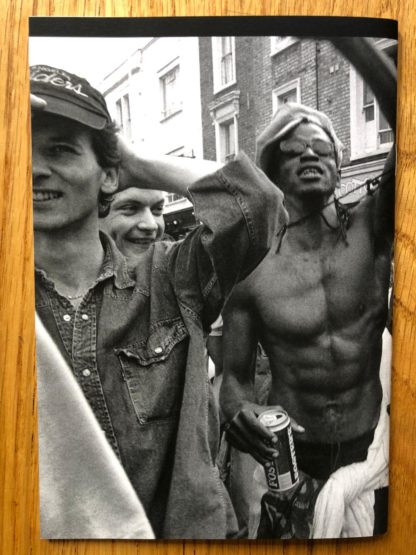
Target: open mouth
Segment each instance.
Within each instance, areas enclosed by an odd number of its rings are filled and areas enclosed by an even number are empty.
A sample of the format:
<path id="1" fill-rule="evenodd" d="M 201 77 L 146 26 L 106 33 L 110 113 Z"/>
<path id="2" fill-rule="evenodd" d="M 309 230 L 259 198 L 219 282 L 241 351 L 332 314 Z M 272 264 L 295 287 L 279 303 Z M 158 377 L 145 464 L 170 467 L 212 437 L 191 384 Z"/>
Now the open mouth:
<path id="1" fill-rule="evenodd" d="M 39 191 L 34 190 L 33 193 L 33 201 L 38 202 L 44 202 L 58 199 L 58 198 L 62 197 L 62 193 L 54 191 Z"/>
<path id="2" fill-rule="evenodd" d="M 298 172 L 299 177 L 304 178 L 317 178 L 321 177 L 322 173 L 321 169 L 317 167 L 306 167 L 302 169 L 301 169 L 299 173 Z"/>
<path id="3" fill-rule="evenodd" d="M 155 240 L 154 238 L 128 238 L 127 241 L 134 244 L 148 246 L 152 244 Z"/>

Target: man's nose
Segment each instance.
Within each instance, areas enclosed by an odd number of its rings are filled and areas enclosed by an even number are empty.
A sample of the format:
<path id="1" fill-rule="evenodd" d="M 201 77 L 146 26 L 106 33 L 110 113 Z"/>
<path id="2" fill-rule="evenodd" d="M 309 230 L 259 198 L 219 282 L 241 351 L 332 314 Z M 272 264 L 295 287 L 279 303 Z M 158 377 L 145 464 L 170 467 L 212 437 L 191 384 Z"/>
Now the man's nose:
<path id="1" fill-rule="evenodd" d="M 319 158 L 318 154 L 314 151 L 311 145 L 307 145 L 305 150 L 304 151 L 301 156 L 301 158 L 313 158 L 317 159 Z"/>
<path id="2" fill-rule="evenodd" d="M 51 175 L 51 171 L 44 156 L 39 152 L 35 148 L 32 151 L 32 175 L 34 179 L 42 177 L 47 177 Z"/>
<path id="3" fill-rule="evenodd" d="M 137 227 L 141 230 L 149 231 L 153 231 L 157 230 L 157 224 L 153 214 L 150 209 L 146 209 L 140 213 L 137 223 Z"/>

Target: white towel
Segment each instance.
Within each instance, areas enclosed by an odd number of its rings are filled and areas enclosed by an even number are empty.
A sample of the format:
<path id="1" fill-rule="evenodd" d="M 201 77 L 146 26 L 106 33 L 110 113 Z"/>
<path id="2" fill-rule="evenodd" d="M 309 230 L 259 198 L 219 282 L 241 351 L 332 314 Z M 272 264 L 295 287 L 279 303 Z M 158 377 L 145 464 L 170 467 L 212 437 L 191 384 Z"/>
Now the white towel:
<path id="1" fill-rule="evenodd" d="M 39 428 L 39 462 L 41 509 L 41 537 L 51 539 L 153 539 L 154 535 L 143 508 L 124 470 L 109 444 L 69 367 L 38 316 L 36 316 L 37 372 Z"/>
<path id="2" fill-rule="evenodd" d="M 386 407 L 382 405 L 382 411 L 373 442 L 369 448 L 366 461 L 342 467 L 332 474 L 320 492 L 315 507 L 313 529 L 313 538 L 358 537 L 372 536 L 374 525 L 374 490 L 388 485 L 388 469 L 389 425 Z"/>
<path id="3" fill-rule="evenodd" d="M 341 468 L 332 474 L 320 492 L 315 507 L 313 529 L 313 538 L 359 537 L 372 536 L 374 527 L 374 490 L 388 486 L 389 445 L 389 417 L 387 411 L 387 407 L 390 401 L 391 338 L 390 334 L 385 330 L 383 337 L 383 356 L 380 367 L 380 377 L 383 389 L 383 396 L 380 417 L 371 446 L 369 448 L 366 461 L 349 465 Z"/>

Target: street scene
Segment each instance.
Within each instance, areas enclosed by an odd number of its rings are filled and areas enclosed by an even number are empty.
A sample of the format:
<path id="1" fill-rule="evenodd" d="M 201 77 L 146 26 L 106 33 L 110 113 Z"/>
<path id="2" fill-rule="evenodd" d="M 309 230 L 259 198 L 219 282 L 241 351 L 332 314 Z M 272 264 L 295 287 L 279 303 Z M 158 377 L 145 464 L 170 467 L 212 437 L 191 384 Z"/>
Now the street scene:
<path id="1" fill-rule="evenodd" d="M 168 36 L 116 38 L 30 37 L 29 51 L 32 121 L 32 174 L 35 245 L 35 278 L 42 538 L 195 539 L 309 539 L 376 536 L 387 531 L 393 267 L 397 39 L 389 38 L 334 38 L 238 35 L 234 36 Z"/>

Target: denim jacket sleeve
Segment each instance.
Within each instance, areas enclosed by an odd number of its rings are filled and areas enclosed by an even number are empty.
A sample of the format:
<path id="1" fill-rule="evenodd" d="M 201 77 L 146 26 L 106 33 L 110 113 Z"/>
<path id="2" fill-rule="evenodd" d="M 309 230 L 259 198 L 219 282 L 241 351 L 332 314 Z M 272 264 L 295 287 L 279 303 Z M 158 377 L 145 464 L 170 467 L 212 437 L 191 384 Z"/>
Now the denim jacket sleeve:
<path id="1" fill-rule="evenodd" d="M 237 158 L 216 172 L 205 177 L 188 188 L 195 207 L 195 215 L 203 224 L 185 239 L 172 257 L 170 270 L 172 274 L 177 297 L 183 304 L 203 318 L 204 323 L 210 323 L 215 319 L 235 284 L 246 277 L 261 261 L 267 253 L 277 232 L 287 221 L 287 214 L 283 206 L 283 194 L 266 176 L 263 172 L 252 163 L 245 154 L 240 153 Z"/>

